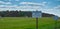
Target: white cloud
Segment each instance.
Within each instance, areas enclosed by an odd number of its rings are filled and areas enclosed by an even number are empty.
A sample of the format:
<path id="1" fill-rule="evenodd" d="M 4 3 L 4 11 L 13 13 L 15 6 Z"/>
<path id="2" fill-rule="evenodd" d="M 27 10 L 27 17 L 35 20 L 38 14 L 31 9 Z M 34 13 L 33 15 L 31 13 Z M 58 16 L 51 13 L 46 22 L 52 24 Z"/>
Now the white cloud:
<path id="1" fill-rule="evenodd" d="M 6 2 L 0 1 L 0 4 L 2 4 Z"/>
<path id="2" fill-rule="evenodd" d="M 60 5 L 59 5 L 55 7 L 54 7 L 51 9 L 47 9 L 48 11 L 45 10 L 44 12 L 46 12 L 56 15 L 60 17 Z"/>
<path id="3" fill-rule="evenodd" d="M 32 10 L 38 10 L 36 9 L 42 10 L 43 6 L 42 8 L 41 5 L 44 6 L 46 2 L 43 2 L 43 4 L 41 3 L 36 3 L 28 2 L 29 3 L 27 4 L 27 2 L 21 2 L 20 4 L 26 4 L 26 5 L 30 4 L 37 5 L 39 6 L 23 6 L 11 5 L 13 6 L 5 5 L 1 5 L 1 7 L 10 8 L 8 10 L 13 9 L 17 10 L 15 9 L 21 10 L 19 9 L 23 10 L 22 9 L 26 11 L 28 10 L 29 12 L 30 8 Z M 8 2 L 7 4 L 12 4 Z"/>
<path id="4" fill-rule="evenodd" d="M 4 5 L 0 5 L 0 9 L 2 7 L 4 7 Z"/>
<path id="5" fill-rule="evenodd" d="M 20 4 L 25 4 L 28 5 L 28 4 L 33 4 L 34 6 L 31 7 L 30 8 L 34 7 L 33 8 L 40 8 L 41 6 L 45 6 L 46 2 L 43 2 L 43 3 L 22 2 Z M 4 2 L 2 4 L 5 4 L 5 5 L 2 5 L 0 7 L 14 7 L 18 5 L 9 6 L 8 4 L 13 4 L 11 2 Z M 25 6 L 25 7 L 28 7 L 29 8 L 29 6 Z M 38 6 L 36 6 L 37 4 Z M 1 1 L 2 2 L 2 1 Z M 24 6 L 23 7 L 24 7 Z"/>
<path id="6" fill-rule="evenodd" d="M 41 8 L 40 6 L 20 6 L 15 5 L 11 6 L 5 6 L 5 8 L 0 8 L 2 9 L 6 10 L 4 9 L 9 10 L 17 10 L 28 11 L 32 11 L 33 9 L 33 11 L 38 9 L 42 9 Z M 3 6 L 4 6 L 4 5 L 3 4 Z"/>
<path id="7" fill-rule="evenodd" d="M 55 9 L 60 9 L 60 5 L 59 5 L 55 7 L 53 8 Z"/>
<path id="8" fill-rule="evenodd" d="M 45 2 L 40 3 L 44 6 L 45 6 L 49 3 Z"/>
<path id="9" fill-rule="evenodd" d="M 14 0 L 15 1 L 20 1 L 18 0 Z M 8 0 L 8 1 L 12 1 L 12 0 Z M 7 1 L 7 0 L 6 0 L 6 1 Z"/>
<path id="10" fill-rule="evenodd" d="M 0 8 L 4 7 L 7 8 L 17 7 L 17 5 L 0 5 Z"/>
<path id="11" fill-rule="evenodd" d="M 0 1 L 0 4 L 13 4 L 10 2 L 6 2 Z"/>
<path id="12" fill-rule="evenodd" d="M 4 4 L 13 4 L 11 2 L 7 2 Z"/>
<path id="13" fill-rule="evenodd" d="M 28 5 L 28 4 L 37 5 L 45 6 L 47 2 L 38 3 L 28 2 L 22 2 L 19 4 L 23 4 Z"/>

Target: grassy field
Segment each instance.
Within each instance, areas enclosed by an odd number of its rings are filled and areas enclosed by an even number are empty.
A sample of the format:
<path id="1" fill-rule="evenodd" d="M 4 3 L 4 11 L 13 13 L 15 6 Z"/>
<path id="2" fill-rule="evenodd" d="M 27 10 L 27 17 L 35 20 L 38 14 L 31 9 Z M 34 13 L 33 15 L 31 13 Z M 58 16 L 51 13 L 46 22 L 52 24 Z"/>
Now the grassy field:
<path id="1" fill-rule="evenodd" d="M 3 17 L 5 18 L 0 18 L 0 29 L 36 29 L 36 19 L 34 18 L 20 17 Z M 55 25 L 55 20 L 53 18 L 47 17 L 42 17 L 44 18 L 39 18 L 39 22 L 38 20 L 39 24 L 37 25 L 39 25 L 39 29 L 54 29 Z M 57 22 L 57 29 L 60 29 L 60 18 Z"/>

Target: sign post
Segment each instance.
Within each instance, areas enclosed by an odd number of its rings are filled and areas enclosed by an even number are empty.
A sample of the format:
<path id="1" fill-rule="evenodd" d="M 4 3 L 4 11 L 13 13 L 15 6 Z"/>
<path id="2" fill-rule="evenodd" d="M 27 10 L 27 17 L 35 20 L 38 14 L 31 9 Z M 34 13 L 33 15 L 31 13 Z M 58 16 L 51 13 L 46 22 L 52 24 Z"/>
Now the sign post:
<path id="1" fill-rule="evenodd" d="M 32 13 L 32 17 L 35 18 L 36 18 L 36 29 L 38 29 L 38 18 L 41 18 L 42 16 L 42 12 L 40 11 L 33 11 Z"/>
<path id="2" fill-rule="evenodd" d="M 38 29 L 38 18 L 36 18 L 36 29 Z"/>
<path id="3" fill-rule="evenodd" d="M 55 24 L 55 29 L 57 29 L 57 26 L 58 16 L 54 16 Z"/>

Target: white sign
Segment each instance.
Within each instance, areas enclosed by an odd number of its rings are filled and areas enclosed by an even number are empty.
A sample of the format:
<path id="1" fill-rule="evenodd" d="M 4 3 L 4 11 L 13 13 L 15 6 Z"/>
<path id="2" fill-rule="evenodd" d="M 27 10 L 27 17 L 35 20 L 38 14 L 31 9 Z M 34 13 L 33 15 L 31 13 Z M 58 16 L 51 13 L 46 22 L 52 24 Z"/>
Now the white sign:
<path id="1" fill-rule="evenodd" d="M 39 18 L 40 17 L 41 19 L 42 15 L 42 12 L 40 11 L 33 11 L 32 13 L 32 17 Z"/>

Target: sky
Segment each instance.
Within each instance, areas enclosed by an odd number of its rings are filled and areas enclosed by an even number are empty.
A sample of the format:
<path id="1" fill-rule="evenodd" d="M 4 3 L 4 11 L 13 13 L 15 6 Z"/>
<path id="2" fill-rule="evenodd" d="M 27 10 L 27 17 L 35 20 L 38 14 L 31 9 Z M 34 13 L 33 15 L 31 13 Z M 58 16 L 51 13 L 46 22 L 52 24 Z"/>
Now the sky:
<path id="1" fill-rule="evenodd" d="M 60 10 L 60 0 L 0 0 L 0 11 L 7 11 L 5 10 L 13 11 L 17 10 L 20 11 L 18 10 L 27 11 L 37 11 L 35 10 L 42 11 L 43 13 L 47 13 L 56 15 L 60 17 L 60 12 L 59 14 Z"/>

